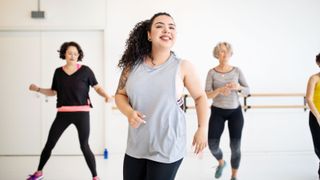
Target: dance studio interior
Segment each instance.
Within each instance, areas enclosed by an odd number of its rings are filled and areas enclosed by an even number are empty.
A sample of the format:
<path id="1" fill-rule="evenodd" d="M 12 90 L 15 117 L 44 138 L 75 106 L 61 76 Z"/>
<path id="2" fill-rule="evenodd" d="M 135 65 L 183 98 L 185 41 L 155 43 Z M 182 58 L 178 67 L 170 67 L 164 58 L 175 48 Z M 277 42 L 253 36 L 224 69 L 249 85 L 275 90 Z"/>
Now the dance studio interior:
<path id="1" fill-rule="evenodd" d="M 309 109 L 306 99 L 306 92 L 309 76 L 320 72 L 315 60 L 316 55 L 320 53 L 320 35 L 319 12 L 320 0 L 280 0 L 276 1 L 258 0 L 202 0 L 198 1 L 186 0 L 63 0 L 0 0 L 0 96 L 1 102 L 0 115 L 0 180 L 24 180 L 37 169 L 41 153 L 46 143 L 49 131 L 57 112 L 57 96 L 47 96 L 29 90 L 29 85 L 33 83 L 42 88 L 51 88 L 55 68 L 63 66 L 66 62 L 59 58 L 59 49 L 62 43 L 72 41 L 79 43 L 84 53 L 84 57 L 80 63 L 91 68 L 98 82 L 110 96 L 116 94 L 122 70 L 117 66 L 125 49 L 127 40 L 131 31 L 137 23 L 149 19 L 157 12 L 166 12 L 172 16 L 176 27 L 176 41 L 172 49 L 176 56 L 190 62 L 194 66 L 204 91 L 208 71 L 218 65 L 219 61 L 213 55 L 213 48 L 220 42 L 232 43 L 233 53 L 229 63 L 241 69 L 250 88 L 250 94 L 246 96 L 238 95 L 244 118 L 241 142 L 241 160 L 237 180 L 318 180 L 319 160 L 315 153 L 312 137 L 309 126 Z M 89 145 L 95 157 L 97 173 L 101 180 L 122 180 L 124 156 L 126 152 L 129 123 L 126 116 L 120 112 L 114 100 L 107 103 L 90 87 L 90 100 L 93 106 L 90 110 L 90 128 Z M 79 144 L 77 129 L 71 124 L 60 138 L 43 170 L 44 180 L 88 180 L 92 178 Z M 192 143 L 198 124 L 195 103 L 185 87 L 183 93 L 186 124 L 186 152 L 175 178 L 177 180 L 213 180 L 218 163 L 207 146 L 200 154 L 195 154 Z M 231 170 L 230 164 L 231 153 L 227 121 L 219 144 L 227 165 L 219 180 L 230 180 Z M 208 98 L 208 122 L 212 100 Z"/>

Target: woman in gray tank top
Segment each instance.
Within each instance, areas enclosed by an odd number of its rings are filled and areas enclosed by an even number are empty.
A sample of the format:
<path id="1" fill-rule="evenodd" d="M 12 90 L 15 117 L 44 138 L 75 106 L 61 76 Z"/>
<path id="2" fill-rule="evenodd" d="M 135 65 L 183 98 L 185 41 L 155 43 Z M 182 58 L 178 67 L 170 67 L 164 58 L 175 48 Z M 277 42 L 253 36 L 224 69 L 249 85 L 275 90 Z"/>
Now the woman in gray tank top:
<path id="1" fill-rule="evenodd" d="M 222 172 L 226 165 L 226 162 L 223 158 L 223 154 L 219 146 L 221 136 L 224 129 L 225 122 L 228 121 L 231 153 L 231 165 L 232 169 L 231 180 L 236 180 L 241 157 L 240 145 L 241 143 L 241 137 L 244 120 L 239 100 L 239 92 L 245 95 L 249 95 L 249 87 L 240 69 L 229 64 L 229 60 L 233 53 L 231 45 L 225 41 L 215 46 L 213 54 L 219 61 L 219 65 L 209 70 L 206 81 L 206 91 L 208 98 L 212 99 L 211 114 L 209 122 L 208 142 L 210 151 L 219 163 L 215 173 L 215 178 L 219 178 L 222 176 Z"/>
<path id="2" fill-rule="evenodd" d="M 193 142 L 195 153 L 200 153 L 207 145 L 207 100 L 205 92 L 201 87 L 199 78 L 195 74 L 195 70 L 192 64 L 187 61 L 178 59 L 170 49 L 175 44 L 176 34 L 176 26 L 171 16 L 167 13 L 157 13 L 149 20 L 143 21 L 137 24 L 131 32 L 126 43 L 126 48 L 122 57 L 119 62 L 118 66 L 123 70 L 120 78 L 118 87 L 115 98 L 116 103 L 120 111 L 127 117 L 129 126 L 128 131 L 128 136 L 126 153 L 124 158 L 123 175 L 123 180 L 173 180 L 186 152 L 186 124 L 184 112 L 180 107 L 182 92 L 179 91 L 180 88 L 186 87 L 195 101 L 198 120 L 198 128 L 194 136 Z"/>

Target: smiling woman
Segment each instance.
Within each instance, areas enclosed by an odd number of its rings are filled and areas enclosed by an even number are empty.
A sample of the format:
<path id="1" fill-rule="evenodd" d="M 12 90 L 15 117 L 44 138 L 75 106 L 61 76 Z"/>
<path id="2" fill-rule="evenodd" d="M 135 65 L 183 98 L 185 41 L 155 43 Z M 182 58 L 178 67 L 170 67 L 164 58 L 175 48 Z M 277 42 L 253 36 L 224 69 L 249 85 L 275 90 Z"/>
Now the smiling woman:
<path id="1" fill-rule="evenodd" d="M 87 66 L 78 64 L 78 61 L 81 61 L 83 57 L 83 52 L 80 46 L 75 42 L 66 42 L 61 45 L 59 52 L 59 57 L 67 62 L 65 65 L 56 69 L 54 75 L 51 88 L 42 88 L 32 83 L 29 88 L 31 91 L 35 91 L 47 96 L 53 96 L 57 95 L 57 115 L 50 129 L 46 144 L 42 151 L 37 171 L 26 180 L 37 180 L 43 178 L 42 170 L 49 159 L 52 151 L 64 131 L 72 124 L 74 124 L 78 132 L 81 149 L 94 180 L 98 180 L 96 169 L 96 164 L 94 155 L 91 150 L 89 144 L 90 123 L 89 114 L 90 109 L 92 106 L 89 95 L 89 90 L 92 86 L 98 94 L 104 98 L 108 103 L 111 99 L 111 98 L 98 83 L 92 70 Z"/>
<path id="2" fill-rule="evenodd" d="M 215 178 L 220 178 L 227 162 L 224 160 L 223 153 L 220 147 L 220 142 L 226 121 L 228 121 L 228 125 L 230 136 L 231 160 L 232 173 L 231 180 L 237 180 L 237 173 L 240 165 L 241 153 L 241 139 L 244 122 L 241 106 L 239 100 L 239 93 L 240 93 L 246 96 L 249 94 L 249 87 L 240 68 L 230 65 L 229 61 L 233 53 L 231 44 L 227 42 L 220 42 L 215 47 L 213 51 L 214 57 L 218 59 L 219 63 L 216 67 L 210 69 L 207 76 L 206 83 L 206 91 L 208 98 L 212 99 L 213 101 L 211 108 L 211 114 L 209 122 L 209 132 L 208 138 L 209 148 L 213 156 L 218 160 L 219 164 L 215 172 Z"/>
<path id="3" fill-rule="evenodd" d="M 159 13 L 154 15 L 151 19 L 138 23 L 130 34 L 126 45 L 126 49 L 118 65 L 123 70 L 119 81 L 119 85 L 115 97 L 118 108 L 128 118 L 129 129 L 127 145 L 123 168 L 123 180 L 139 180 L 143 179 L 150 180 L 173 180 L 182 161 L 186 152 L 186 124 L 185 115 L 181 107 L 182 91 L 185 86 L 195 101 L 198 118 L 198 128 L 194 136 L 193 143 L 195 153 L 200 153 L 207 145 L 206 134 L 207 136 L 207 100 L 205 92 L 201 87 L 199 79 L 192 64 L 185 60 L 180 59 L 171 51 L 176 39 L 176 25 L 171 16 L 167 13 Z"/>

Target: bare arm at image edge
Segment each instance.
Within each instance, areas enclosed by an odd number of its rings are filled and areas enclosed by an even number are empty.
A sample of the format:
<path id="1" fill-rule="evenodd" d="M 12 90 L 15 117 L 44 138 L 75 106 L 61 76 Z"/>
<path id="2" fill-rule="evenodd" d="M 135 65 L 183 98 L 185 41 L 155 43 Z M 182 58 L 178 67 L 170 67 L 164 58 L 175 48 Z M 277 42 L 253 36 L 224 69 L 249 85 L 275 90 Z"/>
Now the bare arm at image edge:
<path id="1" fill-rule="evenodd" d="M 195 69 L 191 63 L 187 61 L 183 60 L 181 63 L 181 73 L 183 77 L 184 86 L 187 88 L 189 92 L 193 99 L 194 99 L 198 122 L 198 128 L 194 136 L 193 142 L 194 148 L 194 152 L 197 154 L 201 152 L 207 145 L 207 141 L 208 121 L 208 106 L 207 97 L 204 90 L 201 87 L 201 85 L 199 77 Z"/>
<path id="2" fill-rule="evenodd" d="M 316 76 L 318 75 L 314 75 L 312 76 L 311 76 L 308 82 L 306 96 L 306 100 L 308 105 L 310 109 L 310 110 L 316 118 L 318 122 L 319 126 L 320 124 L 320 114 L 317 109 L 313 101 L 314 90 L 317 82 L 319 81 L 319 77 Z"/>

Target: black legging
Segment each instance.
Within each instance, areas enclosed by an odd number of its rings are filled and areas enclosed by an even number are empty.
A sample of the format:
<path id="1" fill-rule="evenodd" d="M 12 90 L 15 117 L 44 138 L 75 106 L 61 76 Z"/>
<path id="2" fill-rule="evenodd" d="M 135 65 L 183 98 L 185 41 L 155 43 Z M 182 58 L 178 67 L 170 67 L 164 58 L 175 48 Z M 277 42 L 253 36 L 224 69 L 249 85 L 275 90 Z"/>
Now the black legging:
<path id="1" fill-rule="evenodd" d="M 314 150 L 320 161 L 320 127 L 317 121 L 317 120 L 311 111 L 310 110 L 309 117 L 309 125 L 311 132 L 313 140 L 314 148 Z"/>
<path id="2" fill-rule="evenodd" d="M 232 168 L 237 169 L 239 168 L 241 156 L 241 149 L 240 151 L 241 143 L 241 138 L 244 121 L 241 106 L 235 109 L 223 109 L 211 106 L 211 114 L 209 122 L 208 140 L 209 148 L 214 157 L 218 160 L 223 160 L 223 154 L 219 146 L 221 136 L 224 130 L 225 121 L 228 120 L 229 135 L 230 139 L 231 157 L 231 164 Z"/>
<path id="3" fill-rule="evenodd" d="M 55 146 L 60 137 L 65 130 L 70 124 L 74 124 L 76 126 L 78 133 L 80 144 L 81 149 L 91 172 L 93 177 L 97 176 L 95 158 L 89 146 L 88 142 L 90 130 L 89 112 L 58 112 L 56 117 L 50 129 L 47 141 L 45 146 L 41 154 L 40 161 L 38 168 L 38 170 L 42 170 L 44 166 L 50 157 L 52 150 Z"/>
<path id="4" fill-rule="evenodd" d="M 172 163 L 167 164 L 165 163 L 156 162 L 151 160 L 145 159 L 140 159 L 134 158 L 126 154 L 124 159 L 123 170 L 123 180 L 174 180 L 178 169 L 182 161 L 182 159 Z"/>

